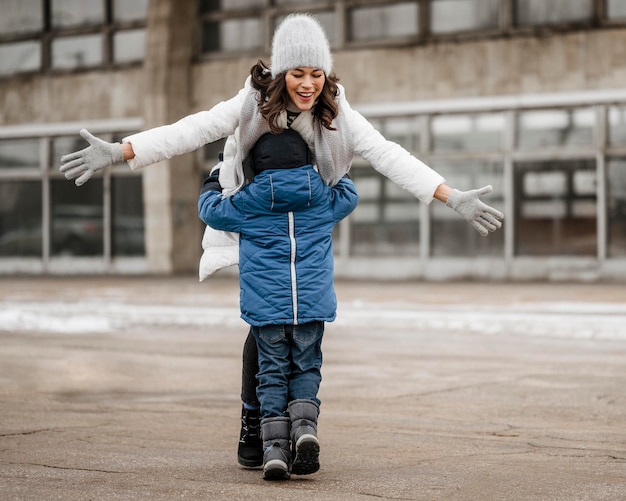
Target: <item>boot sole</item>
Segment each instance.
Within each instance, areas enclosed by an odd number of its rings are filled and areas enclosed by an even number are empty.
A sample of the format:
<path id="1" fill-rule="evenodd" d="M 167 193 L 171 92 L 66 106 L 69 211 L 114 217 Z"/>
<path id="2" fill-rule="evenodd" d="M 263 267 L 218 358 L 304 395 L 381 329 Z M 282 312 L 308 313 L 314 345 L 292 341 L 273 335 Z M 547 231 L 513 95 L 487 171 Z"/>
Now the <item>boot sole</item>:
<path id="1" fill-rule="evenodd" d="M 295 445 L 294 459 L 291 472 L 296 475 L 306 475 L 316 473 L 320 468 L 319 458 L 320 446 L 317 437 L 308 434 L 300 437 Z"/>
<path id="2" fill-rule="evenodd" d="M 263 479 L 268 480 L 288 480 L 290 476 L 287 464 L 283 461 L 279 460 L 269 460 L 264 466 Z"/>
<path id="3" fill-rule="evenodd" d="M 245 459 L 241 457 L 238 456 L 238 463 L 242 466 L 246 468 L 257 468 L 262 466 L 263 464 L 262 457 L 257 460 L 253 460 Z"/>

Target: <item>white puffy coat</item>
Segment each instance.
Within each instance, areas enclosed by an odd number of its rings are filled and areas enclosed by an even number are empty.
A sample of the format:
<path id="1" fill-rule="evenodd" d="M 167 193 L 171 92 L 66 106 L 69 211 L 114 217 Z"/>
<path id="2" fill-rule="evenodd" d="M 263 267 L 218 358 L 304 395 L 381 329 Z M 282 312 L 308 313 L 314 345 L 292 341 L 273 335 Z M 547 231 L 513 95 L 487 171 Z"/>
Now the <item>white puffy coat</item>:
<path id="1" fill-rule="evenodd" d="M 243 103 L 251 89 L 249 76 L 244 86 L 233 98 L 219 103 L 210 109 L 187 116 L 172 124 L 158 127 L 126 137 L 122 141 L 131 143 L 136 157 L 128 161 L 130 168 L 135 170 L 169 158 L 196 150 L 209 143 L 228 137 L 224 151 L 224 161 L 220 171 L 220 183 L 224 189 L 225 196 L 236 192 L 242 185 L 241 169 L 232 164 L 236 155 L 240 113 Z M 437 187 L 444 182 L 444 178 L 396 143 L 387 140 L 358 112 L 352 109 L 345 96 L 345 89 L 339 84 L 339 113 L 344 113 L 349 130 L 344 133 L 351 134 L 354 147 L 354 154 L 369 162 L 374 169 L 425 203 L 430 203 Z M 204 251 L 200 264 L 200 281 L 219 269 L 238 263 L 238 235 L 207 229 L 203 238 Z M 312 113 L 302 113 L 293 123 L 291 127 L 299 132 L 311 149 L 315 159 Z M 248 153 L 243 151 L 242 159 Z"/>

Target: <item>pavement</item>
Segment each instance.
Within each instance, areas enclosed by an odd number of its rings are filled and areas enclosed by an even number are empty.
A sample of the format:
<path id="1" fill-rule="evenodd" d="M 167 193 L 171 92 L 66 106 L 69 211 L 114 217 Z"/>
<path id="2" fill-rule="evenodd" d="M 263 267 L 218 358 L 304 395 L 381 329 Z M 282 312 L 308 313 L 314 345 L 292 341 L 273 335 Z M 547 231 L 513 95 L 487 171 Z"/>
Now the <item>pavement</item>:
<path id="1" fill-rule="evenodd" d="M 326 329 L 320 418 L 321 468 L 318 473 L 280 482 L 262 481 L 260 470 L 238 467 L 235 454 L 239 430 L 241 351 L 247 328 L 238 317 L 238 283 L 232 276 L 218 276 L 199 284 L 194 276 L 164 277 L 4 277 L 0 278 L 0 499 L 5 500 L 368 500 L 626 500 L 626 288 L 623 284 L 393 283 L 337 281 L 339 304 L 338 319 Z"/>

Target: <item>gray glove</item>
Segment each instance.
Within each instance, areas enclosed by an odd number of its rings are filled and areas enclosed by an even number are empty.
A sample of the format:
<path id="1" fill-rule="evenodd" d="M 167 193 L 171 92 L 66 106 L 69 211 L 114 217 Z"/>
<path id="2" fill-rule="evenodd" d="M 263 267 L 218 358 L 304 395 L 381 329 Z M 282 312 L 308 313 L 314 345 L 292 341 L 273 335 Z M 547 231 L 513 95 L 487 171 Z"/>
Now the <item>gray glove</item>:
<path id="1" fill-rule="evenodd" d="M 492 185 L 488 185 L 482 188 L 463 192 L 455 189 L 452 190 L 447 200 L 446 205 L 454 210 L 458 213 L 476 229 L 481 235 L 486 236 L 490 231 L 492 232 L 501 227 L 504 216 L 501 212 L 483 203 L 479 197 L 489 193 L 493 190 Z"/>
<path id="2" fill-rule="evenodd" d="M 60 171 L 65 174 L 66 179 L 70 180 L 76 178 L 75 185 L 80 186 L 89 180 L 93 174 L 103 168 L 114 164 L 123 162 L 123 152 L 119 143 L 109 143 L 94 136 L 85 129 L 81 129 L 80 134 L 85 140 L 89 142 L 90 146 L 82 150 L 62 156 Z"/>

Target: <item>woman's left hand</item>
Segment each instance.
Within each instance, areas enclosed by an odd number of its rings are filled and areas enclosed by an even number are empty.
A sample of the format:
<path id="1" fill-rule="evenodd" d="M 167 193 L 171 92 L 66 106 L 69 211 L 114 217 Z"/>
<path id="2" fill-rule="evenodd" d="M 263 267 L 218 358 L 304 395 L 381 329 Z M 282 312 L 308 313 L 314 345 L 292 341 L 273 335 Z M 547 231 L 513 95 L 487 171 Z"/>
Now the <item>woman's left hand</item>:
<path id="1" fill-rule="evenodd" d="M 476 229 L 481 235 L 485 236 L 501 227 L 504 216 L 501 212 L 487 205 L 480 200 L 480 196 L 490 193 L 493 189 L 491 185 L 488 185 L 479 189 L 467 191 L 461 191 L 454 189 L 449 193 L 446 205 L 454 210 L 458 213 Z"/>

